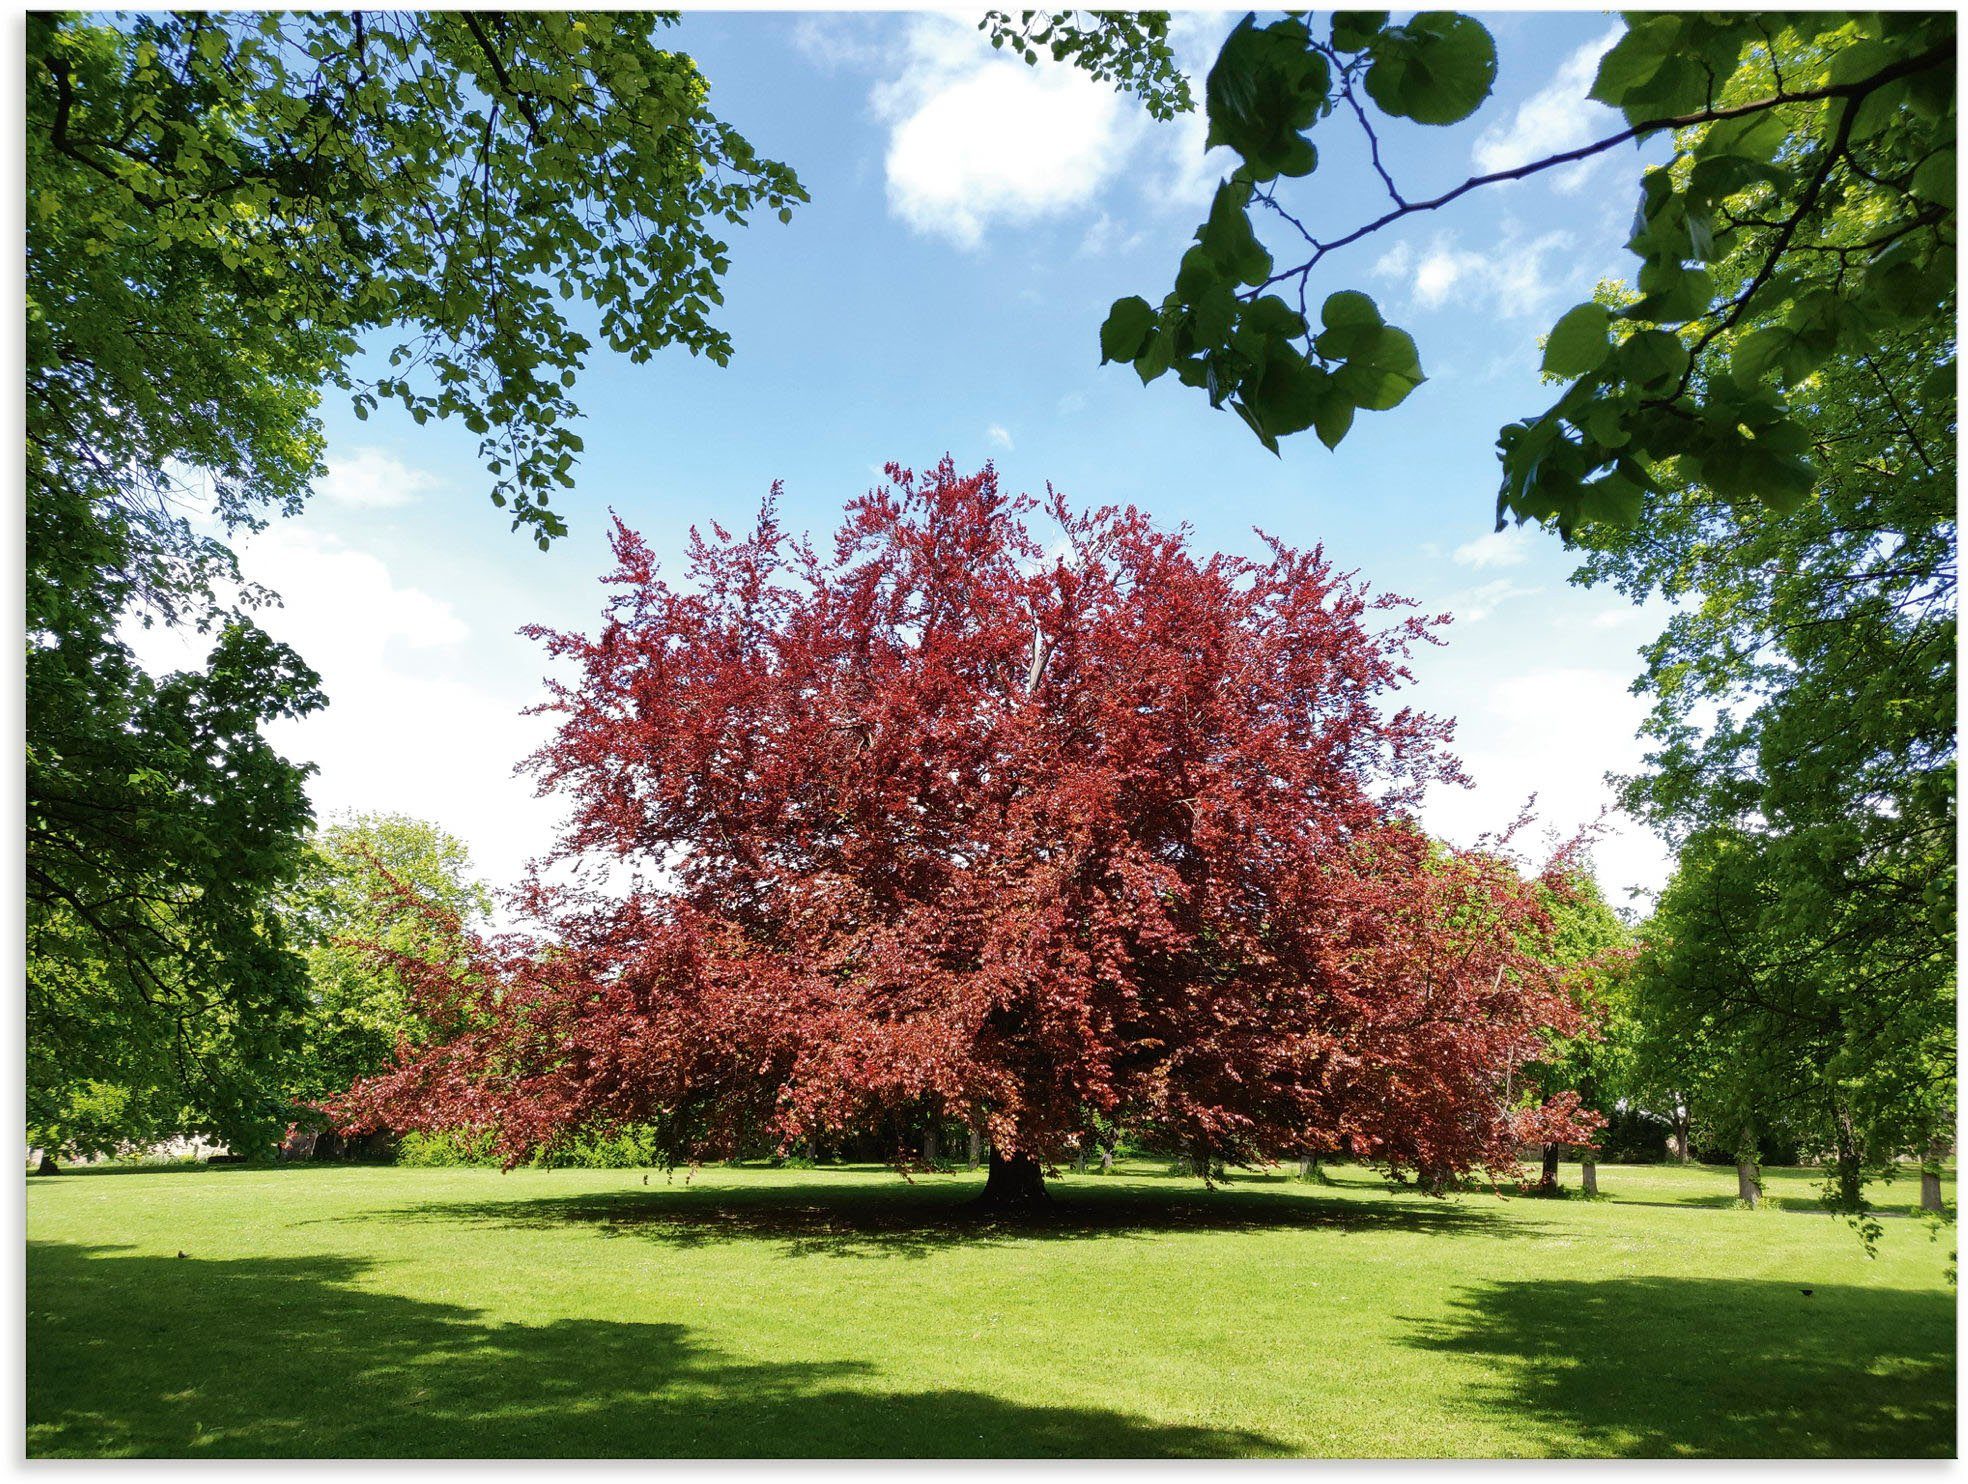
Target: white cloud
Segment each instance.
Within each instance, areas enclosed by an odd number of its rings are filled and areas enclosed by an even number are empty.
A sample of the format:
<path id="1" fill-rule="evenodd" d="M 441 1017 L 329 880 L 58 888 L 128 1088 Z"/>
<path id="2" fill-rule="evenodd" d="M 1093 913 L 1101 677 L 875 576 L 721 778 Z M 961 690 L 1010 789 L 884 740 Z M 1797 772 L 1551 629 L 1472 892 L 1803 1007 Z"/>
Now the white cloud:
<path id="1" fill-rule="evenodd" d="M 1520 585 L 1507 578 L 1495 580 L 1455 596 L 1450 601 L 1450 609 L 1458 621 L 1465 624 L 1474 624 L 1487 619 L 1503 604 L 1515 598 L 1534 595 L 1543 590 L 1538 587 Z"/>
<path id="2" fill-rule="evenodd" d="M 262 616 L 262 627 L 296 648 L 319 669 L 325 664 L 359 673 L 362 667 L 382 664 L 393 648 L 425 649 L 459 644 L 470 632 L 448 602 L 414 587 L 399 586 L 382 560 L 331 537 L 314 535 L 296 521 L 276 522 L 241 545 L 242 568 L 249 577 L 280 594 L 283 606 Z"/>
<path id="3" fill-rule="evenodd" d="M 1108 213 L 1102 212 L 1087 230 L 1081 242 L 1080 253 L 1085 256 L 1103 256 L 1111 253 L 1126 254 L 1139 246 L 1147 239 L 1144 231 L 1129 232 Z"/>
<path id="4" fill-rule="evenodd" d="M 1158 125 L 1153 136 L 1163 155 L 1162 167 L 1149 173 L 1146 184 L 1150 200 L 1171 210 L 1205 210 L 1219 181 L 1235 169 L 1238 157 L 1226 146 L 1205 150 L 1208 127 L 1203 97 L 1203 84 L 1225 37 L 1237 20 L 1235 13 L 1179 11 L 1170 14 L 1169 40 L 1180 68 L 1189 76 L 1196 107 L 1167 123 Z"/>
<path id="5" fill-rule="evenodd" d="M 880 18 L 867 15 L 839 14 L 810 14 L 801 17 L 793 27 L 791 38 L 794 48 L 809 61 L 829 72 L 847 69 L 865 69 L 880 65 L 887 55 L 878 31 Z"/>
<path id="6" fill-rule="evenodd" d="M 1616 25 L 1568 55 L 1549 84 L 1522 103 L 1508 122 L 1493 124 L 1478 137 L 1472 148 L 1472 161 L 1480 174 L 1509 169 L 1591 142 L 1617 117 L 1605 106 L 1586 100 L 1602 56 L 1622 35 L 1624 28 Z M 1583 184 L 1586 172 L 1576 165 L 1560 172 L 1559 189 L 1576 190 Z"/>
<path id="7" fill-rule="evenodd" d="M 1491 532 L 1455 547 L 1451 559 L 1458 564 L 1482 569 L 1517 566 L 1528 560 L 1531 543 L 1537 533 L 1531 526 L 1510 526 L 1502 530 Z"/>
<path id="8" fill-rule="evenodd" d="M 280 594 L 281 604 L 255 615 L 262 628 L 294 649 L 320 676 L 329 705 L 308 717 L 269 724 L 266 736 L 285 756 L 318 765 L 307 789 L 319 819 L 336 810 L 396 811 L 435 821 L 469 842 L 478 871 L 497 885 L 511 885 L 552 839 L 558 807 L 534 797 L 529 783 L 513 777 L 513 766 L 548 737 L 548 720 L 519 714 L 537 698 L 538 654 L 517 636 L 474 633 L 446 598 L 402 581 L 380 557 L 313 529 L 303 517 L 274 523 L 238 545 L 243 576 Z M 124 635 L 145 665 L 157 671 L 203 663 L 210 642 L 179 630 L 130 628 Z M 499 681 L 491 686 L 465 673 L 464 663 L 496 653 Z"/>
<path id="9" fill-rule="evenodd" d="M 1014 449 L 1015 445 L 1012 434 L 1003 425 L 994 423 L 986 429 L 986 435 L 988 440 L 1008 451 Z"/>
<path id="10" fill-rule="evenodd" d="M 1645 700 L 1630 693 L 1627 675 L 1610 669 L 1568 666 L 1531 670 L 1486 682 L 1482 702 L 1460 710 L 1456 748 L 1474 785 L 1472 789 L 1432 789 L 1423 810 L 1428 826 L 1465 846 L 1509 823 L 1526 799 L 1536 794 L 1536 816 L 1545 842 L 1553 845 L 1600 818 L 1610 799 L 1604 775 L 1637 771 L 1645 749 L 1636 732 L 1647 710 Z M 1625 904 L 1630 887 L 1657 888 L 1668 872 L 1668 853 L 1660 841 L 1635 820 L 1613 813 L 1593 851 L 1596 874 L 1614 904 Z M 1534 849 L 1540 841 L 1527 838 L 1519 846 Z"/>
<path id="11" fill-rule="evenodd" d="M 1088 203 L 1124 166 L 1146 122 L 1140 110 L 1108 84 L 1098 83 L 1078 69 L 1044 60 L 1033 66 L 991 48 L 981 33 L 960 19 L 919 16 L 910 23 L 901 75 L 876 87 L 870 97 L 877 115 L 891 125 L 886 161 L 889 208 L 917 231 L 972 248 L 980 245 L 989 226 L 1021 224 L 1070 212 Z"/>
<path id="12" fill-rule="evenodd" d="M 1378 277 L 1397 283 L 1414 307 L 1431 310 L 1451 306 L 1464 313 L 1486 309 L 1505 318 L 1532 317 L 1550 309 L 1580 282 L 1579 265 L 1564 258 L 1576 246 L 1570 232 L 1553 231 L 1527 238 L 1517 223 L 1507 223 L 1500 240 L 1486 252 L 1461 248 L 1454 233 L 1439 233 L 1421 250 L 1405 240 L 1394 245 L 1377 260 L 1372 271 Z"/>
<path id="13" fill-rule="evenodd" d="M 362 508 L 382 508 L 402 505 L 441 483 L 434 475 L 406 465 L 385 451 L 371 447 L 359 447 L 329 462 L 327 475 L 316 484 L 318 494 L 339 504 Z"/>

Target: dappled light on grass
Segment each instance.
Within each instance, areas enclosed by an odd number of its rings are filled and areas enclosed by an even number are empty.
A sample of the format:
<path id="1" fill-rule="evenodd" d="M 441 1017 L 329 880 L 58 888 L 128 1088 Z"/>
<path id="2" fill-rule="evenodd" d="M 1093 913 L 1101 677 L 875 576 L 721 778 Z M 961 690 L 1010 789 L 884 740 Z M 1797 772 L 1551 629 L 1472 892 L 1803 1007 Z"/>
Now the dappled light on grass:
<path id="1" fill-rule="evenodd" d="M 760 1363 L 719 1353 L 680 1324 L 565 1319 L 538 1326 L 499 1322 L 473 1310 L 363 1289 L 369 1263 L 347 1258 L 204 1260 L 138 1256 L 105 1249 L 32 1243 L 27 1309 L 38 1325 L 29 1390 L 28 1454 L 539 1456 L 712 1456 L 1001 1455 L 1173 1457 L 1282 1452 L 1278 1442 L 1249 1432 L 1165 1426 L 1092 1407 L 1026 1407 L 973 1391 L 856 1389 L 874 1368 L 853 1361 Z"/>
<path id="2" fill-rule="evenodd" d="M 1447 1318 L 1417 1320 L 1414 1345 L 1480 1360 L 1488 1377 L 1478 1387 L 1487 1404 L 1524 1416 L 1546 1430 L 1553 1452 L 1722 1456 L 1953 1456 L 1955 1354 L 1953 1309 L 1926 1293 L 1801 1281 L 1656 1277 L 1634 1278 L 1504 1280 L 1475 1287 L 1453 1298 Z"/>
<path id="3" fill-rule="evenodd" d="M 875 1166 L 644 1171 L 321 1166 L 27 1180 L 27 1444 L 34 1455 L 839 1456 L 1526 1456 L 1591 1453 L 1937 1454 L 1953 1447 L 1951 1230 L 1894 1220 L 1869 1260 L 1845 1223 L 1820 1212 L 1708 1206 L 1735 1185 L 1730 1169 L 1602 1166 L 1602 1200 L 1505 1200 L 1485 1190 L 1432 1199 L 1356 1164 L 1330 1167 L 1326 1184 L 1242 1173 L 1212 1191 L 1141 1160 L 1105 1176 L 1061 1174 L 1044 1221 L 988 1219 L 968 1207 L 981 1172 L 901 1178 Z M 1784 1171 L 1772 1187 L 1806 1194 L 1810 1173 Z"/>

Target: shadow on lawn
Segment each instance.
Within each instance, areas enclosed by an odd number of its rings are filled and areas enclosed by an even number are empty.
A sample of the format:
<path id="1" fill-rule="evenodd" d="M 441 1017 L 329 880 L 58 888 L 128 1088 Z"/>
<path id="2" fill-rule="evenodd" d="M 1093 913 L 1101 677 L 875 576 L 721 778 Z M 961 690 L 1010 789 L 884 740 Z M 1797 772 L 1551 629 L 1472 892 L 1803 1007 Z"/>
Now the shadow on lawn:
<path id="1" fill-rule="evenodd" d="M 1279 1454 L 1284 1445 L 1257 1433 L 1155 1424 L 1114 1412 L 1072 1407 L 1027 1407 L 973 1391 L 884 1392 L 879 1378 L 857 1362 L 762 1362 L 723 1354 L 695 1342 L 679 1324 L 564 1319 L 538 1327 L 494 1322 L 473 1310 L 359 1288 L 368 1263 L 341 1257 L 224 1260 L 164 1259 L 55 1243 L 30 1243 L 27 1268 L 27 1455 L 133 1454 L 175 1456 L 1012 1456 L 1180 1457 Z"/>
<path id="2" fill-rule="evenodd" d="M 1419 1320 L 1409 1344 L 1477 1361 L 1483 1376 L 1473 1394 L 1484 1403 L 1549 1426 L 1545 1442 L 1552 1452 L 1651 1456 L 1796 1457 L 1819 1455 L 1949 1457 L 1955 1449 L 1955 1320 L 1952 1294 L 1837 1285 L 1692 1278 L 1495 1281 L 1453 1300 L 1449 1319 Z"/>
<path id="3" fill-rule="evenodd" d="M 492 1201 L 431 1202 L 351 1219 L 452 1222 L 529 1229 L 554 1229 L 585 1225 L 612 1236 L 632 1236 L 686 1248 L 734 1239 L 784 1243 L 789 1255 L 922 1257 L 945 1247 L 1020 1241 L 1302 1229 L 1446 1232 L 1468 1231 L 1520 1239 L 1539 1234 L 1520 1219 L 1506 1223 L 1497 1212 L 1420 1196 L 1404 1203 L 1353 1201 L 1271 1190 L 1223 1188 L 1180 1192 L 1077 1186 L 1054 1192 L 1051 1207 L 1031 1217 L 996 1218 L 969 1207 L 975 1185 L 951 1187 L 804 1183 L 796 1187 L 740 1189 L 679 1185 L 624 1191 Z"/>

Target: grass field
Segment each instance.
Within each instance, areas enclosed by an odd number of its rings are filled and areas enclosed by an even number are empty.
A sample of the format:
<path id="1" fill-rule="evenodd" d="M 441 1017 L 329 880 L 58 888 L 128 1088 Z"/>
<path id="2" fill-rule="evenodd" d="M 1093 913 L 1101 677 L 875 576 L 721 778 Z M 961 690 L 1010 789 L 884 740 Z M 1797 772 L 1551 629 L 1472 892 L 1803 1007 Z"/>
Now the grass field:
<path id="1" fill-rule="evenodd" d="M 1603 1167 L 1601 1200 L 1427 1199 L 1347 1167 L 1326 1187 L 1249 1176 L 1211 1193 L 1145 1165 L 1053 1182 L 1060 1218 L 1039 1230 L 979 1226 L 957 1211 L 980 1177 L 948 1174 L 905 1185 L 888 1171 L 709 1168 L 687 1182 L 638 1172 L 430 1170 L 348 1167 L 97 1172 L 27 1181 L 27 1450 L 30 1455 L 989 1455 L 1951 1455 L 1955 1447 L 1955 1294 L 1944 1278 L 1955 1240 L 1903 1215 L 1917 1191 L 1902 1183 L 1875 1261 L 1846 1227 L 1815 1208 L 1813 1174 L 1773 1170 L 1770 1207 L 1735 1209 L 1732 1170 Z"/>

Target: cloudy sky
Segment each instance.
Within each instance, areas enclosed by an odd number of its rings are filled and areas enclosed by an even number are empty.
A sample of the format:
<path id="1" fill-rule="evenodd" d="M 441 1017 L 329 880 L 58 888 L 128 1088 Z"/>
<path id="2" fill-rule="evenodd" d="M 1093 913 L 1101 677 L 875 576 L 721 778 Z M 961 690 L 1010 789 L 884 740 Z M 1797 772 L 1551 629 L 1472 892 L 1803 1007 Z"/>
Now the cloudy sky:
<path id="1" fill-rule="evenodd" d="M 265 622 L 322 672 L 331 707 L 276 734 L 290 755 L 315 761 L 317 809 L 397 809 L 433 819 L 468 841 L 485 876 L 508 883 L 548 841 L 558 810 L 511 771 L 544 733 L 522 710 L 537 698 L 545 661 L 517 626 L 592 627 L 602 604 L 606 513 L 613 508 L 663 551 L 678 552 L 692 523 L 744 521 L 777 478 L 791 526 L 831 532 L 843 503 L 876 482 L 883 463 L 995 462 L 1009 485 L 1038 491 L 1050 480 L 1077 503 L 1129 502 L 1192 529 L 1199 547 L 1256 552 L 1254 526 L 1327 553 L 1374 584 L 1457 615 L 1446 646 L 1420 658 L 1412 703 L 1458 720 L 1458 750 L 1477 786 L 1430 799 L 1429 827 L 1465 843 L 1509 821 L 1533 791 L 1545 826 L 1568 834 L 1609 802 L 1602 775 L 1637 763 L 1636 647 L 1659 628 L 1660 615 L 1566 583 L 1573 566 L 1553 535 L 1492 532 L 1498 426 L 1546 406 L 1535 341 L 1558 313 L 1634 263 L 1620 248 L 1634 203 L 1634 155 L 1491 190 L 1328 260 L 1324 289 L 1363 287 L 1416 336 L 1430 380 L 1395 413 L 1363 414 L 1337 455 L 1301 436 L 1278 459 L 1171 376 L 1144 390 L 1127 368 L 1099 367 L 1096 332 L 1110 301 L 1129 292 L 1159 299 L 1225 165 L 1203 154 L 1201 116 L 1158 125 L 1133 102 L 1064 68 L 1027 66 L 991 50 L 967 20 L 898 14 L 691 16 L 671 37 L 710 77 L 714 106 L 763 152 L 793 164 L 814 198 L 788 227 L 770 223 L 734 236 L 725 316 L 737 353 L 724 371 L 679 353 L 637 368 L 602 351 L 579 380 L 587 454 L 565 508 L 575 534 L 542 555 L 491 507 L 467 434 L 380 413 L 363 424 L 330 401 L 331 470 L 310 510 L 243 543 L 245 568 L 286 600 Z M 1582 96 L 1613 23 L 1599 11 L 1486 16 L 1500 46 L 1498 89 L 1476 119 L 1454 129 L 1389 128 L 1384 150 L 1410 198 L 1617 128 Z M 1347 228 L 1378 212 L 1379 189 L 1335 119 L 1317 177 L 1290 190 L 1309 223 Z M 1637 826 L 1618 822 L 1597 853 L 1610 895 L 1661 884 L 1665 855 Z M 1181 49 L 1198 80 L 1234 16 L 1180 16 Z"/>

